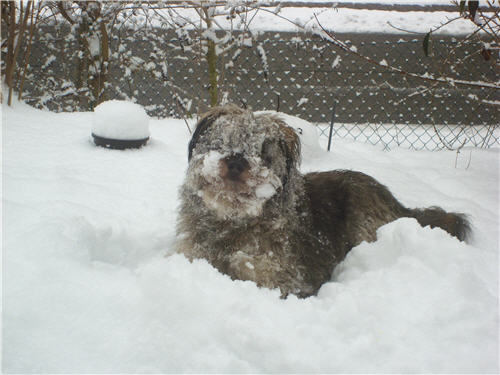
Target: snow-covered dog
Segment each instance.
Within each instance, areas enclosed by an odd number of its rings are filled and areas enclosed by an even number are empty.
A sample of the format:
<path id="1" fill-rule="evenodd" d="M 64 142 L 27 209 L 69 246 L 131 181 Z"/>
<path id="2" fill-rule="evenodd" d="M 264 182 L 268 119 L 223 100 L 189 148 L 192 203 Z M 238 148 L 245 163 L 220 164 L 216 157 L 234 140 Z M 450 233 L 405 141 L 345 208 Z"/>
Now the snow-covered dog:
<path id="1" fill-rule="evenodd" d="M 468 221 L 460 214 L 448 213 L 437 207 L 425 209 L 409 209 L 400 204 L 386 188 L 371 177 L 359 172 L 340 170 L 302 175 L 298 169 L 300 161 L 300 141 L 293 129 L 275 115 L 253 113 L 231 105 L 212 109 L 200 119 L 189 145 L 189 167 L 180 193 L 181 205 L 178 226 L 178 250 L 191 259 L 204 258 L 220 271 L 234 279 L 253 280 L 260 286 L 280 289 L 283 296 L 292 293 L 302 297 L 315 294 L 323 283 L 330 280 L 334 268 L 351 248 L 363 241 L 375 241 L 377 228 L 400 217 L 414 217 L 423 226 L 440 227 L 461 240 L 465 239 L 469 229 Z"/>

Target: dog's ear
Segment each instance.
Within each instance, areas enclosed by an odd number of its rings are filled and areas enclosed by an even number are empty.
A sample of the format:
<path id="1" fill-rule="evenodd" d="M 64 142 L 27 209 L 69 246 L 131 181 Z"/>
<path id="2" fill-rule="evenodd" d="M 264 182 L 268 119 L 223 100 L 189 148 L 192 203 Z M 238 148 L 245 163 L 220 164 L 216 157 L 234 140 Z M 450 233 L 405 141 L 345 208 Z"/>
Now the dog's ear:
<path id="1" fill-rule="evenodd" d="M 281 118 L 275 117 L 273 120 L 278 124 L 280 131 L 283 135 L 283 139 L 280 145 L 286 157 L 287 163 L 287 168 L 289 172 L 291 167 L 298 167 L 301 161 L 301 146 L 300 139 L 294 129 L 286 124 Z"/>
<path id="2" fill-rule="evenodd" d="M 285 135 L 285 141 L 287 148 L 287 154 L 293 161 L 294 166 L 296 167 L 300 164 L 301 160 L 301 146 L 300 139 L 295 130 L 287 125 L 281 129 Z"/>
<path id="3" fill-rule="evenodd" d="M 228 104 L 228 105 L 216 107 L 213 108 L 209 111 L 202 115 L 197 124 L 195 130 L 191 139 L 188 146 L 188 161 L 190 161 L 194 149 L 196 145 L 199 140 L 207 131 L 210 127 L 219 117 L 227 115 L 240 114 L 244 112 L 244 110 L 233 104 Z"/>

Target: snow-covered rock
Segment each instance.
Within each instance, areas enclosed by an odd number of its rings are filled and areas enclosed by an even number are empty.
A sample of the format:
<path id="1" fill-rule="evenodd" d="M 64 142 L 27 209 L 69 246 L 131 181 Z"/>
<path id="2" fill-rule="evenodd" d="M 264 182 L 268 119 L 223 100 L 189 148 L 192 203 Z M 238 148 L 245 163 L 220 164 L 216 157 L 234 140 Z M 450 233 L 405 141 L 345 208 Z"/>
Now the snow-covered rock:
<path id="1" fill-rule="evenodd" d="M 102 103 L 95 107 L 92 120 L 92 133 L 100 137 L 104 138 L 120 140 L 138 140 L 150 137 L 149 124 L 149 117 L 142 106 L 138 104 L 126 101 L 114 100 L 110 100 Z"/>

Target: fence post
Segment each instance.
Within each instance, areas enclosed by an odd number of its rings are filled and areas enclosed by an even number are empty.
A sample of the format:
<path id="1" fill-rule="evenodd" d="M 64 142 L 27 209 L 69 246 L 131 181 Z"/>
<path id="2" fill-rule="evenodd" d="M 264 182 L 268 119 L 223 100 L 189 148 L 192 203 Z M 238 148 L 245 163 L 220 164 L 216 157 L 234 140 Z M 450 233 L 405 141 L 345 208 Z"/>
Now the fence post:
<path id="1" fill-rule="evenodd" d="M 329 133 L 327 150 L 330 151 L 332 137 L 334 121 L 335 117 L 335 102 L 334 100 L 332 111 L 332 115 L 330 125 Z"/>

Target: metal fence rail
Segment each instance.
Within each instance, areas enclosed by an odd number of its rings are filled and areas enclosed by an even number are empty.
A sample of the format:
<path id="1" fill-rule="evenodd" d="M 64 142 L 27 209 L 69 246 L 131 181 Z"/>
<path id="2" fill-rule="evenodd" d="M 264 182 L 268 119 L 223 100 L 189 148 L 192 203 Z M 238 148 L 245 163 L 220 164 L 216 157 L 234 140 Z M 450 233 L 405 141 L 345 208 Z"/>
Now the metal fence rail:
<path id="1" fill-rule="evenodd" d="M 474 147 L 483 148 L 498 147 L 500 143 L 500 128 L 495 125 L 476 125 L 472 126 L 454 125 L 431 125 L 389 124 L 344 124 L 333 124 L 330 131 L 330 125 L 318 124 L 317 128 L 321 137 L 330 138 L 330 132 L 332 139 L 350 139 L 374 145 L 382 145 L 385 150 L 389 150 L 395 147 L 402 147 L 415 150 L 425 150 L 434 151 L 444 149 L 457 149 L 463 147 Z"/>

